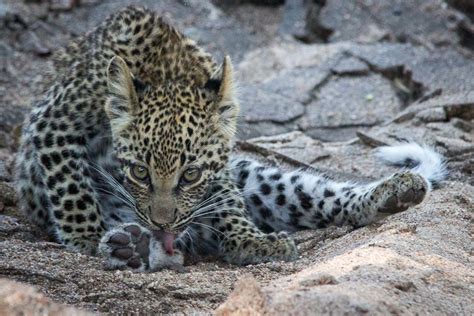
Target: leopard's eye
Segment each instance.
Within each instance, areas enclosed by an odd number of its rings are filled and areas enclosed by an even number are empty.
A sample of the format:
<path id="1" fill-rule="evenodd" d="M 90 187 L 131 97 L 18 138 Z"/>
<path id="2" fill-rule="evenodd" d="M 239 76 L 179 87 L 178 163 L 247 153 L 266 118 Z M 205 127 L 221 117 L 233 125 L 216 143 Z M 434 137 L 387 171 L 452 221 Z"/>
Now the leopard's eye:
<path id="1" fill-rule="evenodd" d="M 181 178 L 183 183 L 187 184 L 192 183 L 198 181 L 201 176 L 201 170 L 199 167 L 195 166 L 190 166 L 184 171 Z"/>
<path id="2" fill-rule="evenodd" d="M 134 178 L 140 181 L 145 181 L 148 177 L 148 172 L 147 168 L 141 165 L 136 164 L 131 167 L 131 173 Z"/>

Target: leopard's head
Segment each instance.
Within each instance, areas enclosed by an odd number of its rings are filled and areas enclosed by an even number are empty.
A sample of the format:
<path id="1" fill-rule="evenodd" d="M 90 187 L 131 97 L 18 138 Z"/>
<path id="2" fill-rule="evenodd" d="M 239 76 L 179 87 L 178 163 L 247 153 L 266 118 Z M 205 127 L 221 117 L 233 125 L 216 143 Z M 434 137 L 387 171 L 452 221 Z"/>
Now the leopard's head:
<path id="1" fill-rule="evenodd" d="M 136 80 L 122 58 L 116 57 L 110 62 L 108 73 L 108 83 L 109 95 L 105 108 L 110 121 L 114 147 L 125 177 L 125 188 L 134 198 L 138 217 L 153 228 L 176 232 L 188 224 L 208 191 L 212 182 L 224 168 L 227 162 L 236 128 L 236 123 L 239 107 L 234 95 L 232 66 L 229 57 L 226 57 L 221 67 L 204 84 L 182 81 L 171 81 L 157 85 L 147 85 Z"/>

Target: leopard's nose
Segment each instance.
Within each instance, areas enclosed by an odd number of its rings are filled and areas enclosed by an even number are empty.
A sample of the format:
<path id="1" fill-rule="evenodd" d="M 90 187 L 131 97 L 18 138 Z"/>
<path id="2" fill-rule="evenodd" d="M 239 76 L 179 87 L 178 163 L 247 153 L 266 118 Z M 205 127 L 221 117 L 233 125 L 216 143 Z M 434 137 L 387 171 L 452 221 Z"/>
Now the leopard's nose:
<path id="1" fill-rule="evenodd" d="M 176 210 L 175 210 L 168 208 L 159 207 L 155 207 L 155 209 L 151 212 L 150 217 L 151 222 L 158 227 L 163 228 L 167 227 L 171 227 L 175 221 L 175 218 Z"/>

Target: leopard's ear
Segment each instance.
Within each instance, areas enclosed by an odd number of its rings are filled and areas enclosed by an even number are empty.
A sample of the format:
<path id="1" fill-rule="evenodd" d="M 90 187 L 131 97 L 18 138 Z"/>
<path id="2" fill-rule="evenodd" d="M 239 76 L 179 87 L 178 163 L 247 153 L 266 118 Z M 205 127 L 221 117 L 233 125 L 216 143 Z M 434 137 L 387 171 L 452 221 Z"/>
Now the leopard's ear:
<path id="1" fill-rule="evenodd" d="M 134 83 L 134 79 L 125 61 L 120 56 L 115 56 L 110 60 L 107 71 L 107 77 L 108 95 L 105 107 L 105 110 L 110 120 L 113 134 L 119 133 L 128 127 L 132 121 L 133 115 L 136 111 L 138 107 L 138 99 Z"/>
<path id="2" fill-rule="evenodd" d="M 240 108 L 236 96 L 233 75 L 233 67 L 229 56 L 226 56 L 221 67 L 211 79 L 207 82 L 206 87 L 213 90 L 217 93 L 217 98 L 214 111 L 215 110 L 217 115 L 218 121 L 217 120 L 218 127 L 223 133 L 226 136 L 230 139 L 235 135 L 238 117 Z"/>

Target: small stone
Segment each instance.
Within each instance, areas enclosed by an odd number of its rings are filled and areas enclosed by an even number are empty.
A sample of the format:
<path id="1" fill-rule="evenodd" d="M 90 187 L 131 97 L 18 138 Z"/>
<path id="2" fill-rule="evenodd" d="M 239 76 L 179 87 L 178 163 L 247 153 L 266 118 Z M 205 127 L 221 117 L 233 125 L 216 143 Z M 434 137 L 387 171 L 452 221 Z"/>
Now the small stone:
<path id="1" fill-rule="evenodd" d="M 7 148 L 9 143 L 8 136 L 8 134 L 2 131 L 0 131 L 0 148 Z"/>
<path id="2" fill-rule="evenodd" d="M 4 181 L 8 182 L 12 180 L 12 177 L 9 171 L 7 166 L 7 162 L 4 160 L 0 160 L 0 181 Z"/>
<path id="3" fill-rule="evenodd" d="M 458 118 L 452 118 L 450 121 L 453 126 L 462 130 L 469 133 L 470 132 L 474 130 L 474 123 Z"/>
<path id="4" fill-rule="evenodd" d="M 15 191 L 12 184 L 8 182 L 4 182 L 0 181 L 0 201 L 6 206 L 13 206 L 16 204 L 16 200 L 17 200 Z"/>
<path id="5" fill-rule="evenodd" d="M 45 45 L 43 40 L 39 38 L 37 34 L 36 35 L 33 31 L 29 31 L 21 34 L 21 38 L 22 44 L 24 49 L 32 52 L 38 56 L 43 57 L 47 56 L 51 54 L 51 49 Z"/>
<path id="6" fill-rule="evenodd" d="M 304 287 L 312 287 L 324 285 L 333 285 L 338 283 L 334 276 L 331 275 L 326 273 L 322 273 L 317 275 L 309 277 L 308 279 L 300 281 L 299 284 Z"/>
<path id="7" fill-rule="evenodd" d="M 437 107 L 433 108 L 429 108 L 421 111 L 414 116 L 424 122 L 442 122 L 447 120 L 447 117 L 446 112 L 443 107 Z"/>
<path id="8" fill-rule="evenodd" d="M 333 72 L 340 75 L 357 75 L 366 74 L 369 70 L 369 68 L 367 64 L 363 62 L 359 59 L 354 57 L 343 58 L 335 67 L 331 68 Z"/>
<path id="9" fill-rule="evenodd" d="M 54 0 L 50 1 L 50 10 L 53 11 L 69 11 L 75 7 L 75 6 L 79 5 L 80 1 L 81 0 Z"/>
<path id="10" fill-rule="evenodd" d="M 394 287 L 402 291 L 406 292 L 417 289 L 413 282 L 409 281 L 398 281 L 393 284 Z"/>

